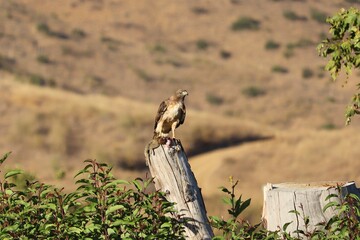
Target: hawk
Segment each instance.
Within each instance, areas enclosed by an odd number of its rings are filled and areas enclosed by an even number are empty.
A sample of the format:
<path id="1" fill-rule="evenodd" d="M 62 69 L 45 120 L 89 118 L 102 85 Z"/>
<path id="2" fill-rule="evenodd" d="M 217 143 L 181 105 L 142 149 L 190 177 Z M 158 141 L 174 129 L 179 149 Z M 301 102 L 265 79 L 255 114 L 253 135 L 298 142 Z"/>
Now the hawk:
<path id="1" fill-rule="evenodd" d="M 186 114 L 186 108 L 184 102 L 185 98 L 189 93 L 185 90 L 180 89 L 175 92 L 175 94 L 170 97 L 162 102 L 159 107 L 155 120 L 154 131 L 154 139 L 167 138 L 171 132 L 173 140 L 175 138 L 175 129 L 184 123 L 185 118 Z"/>

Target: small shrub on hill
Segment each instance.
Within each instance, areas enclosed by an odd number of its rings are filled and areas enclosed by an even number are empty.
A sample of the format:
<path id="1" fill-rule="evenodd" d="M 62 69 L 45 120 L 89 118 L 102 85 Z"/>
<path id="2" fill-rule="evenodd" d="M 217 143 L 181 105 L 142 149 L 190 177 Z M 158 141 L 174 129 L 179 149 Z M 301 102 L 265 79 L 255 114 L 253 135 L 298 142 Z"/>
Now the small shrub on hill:
<path id="1" fill-rule="evenodd" d="M 272 40 L 268 40 L 265 45 L 265 49 L 268 50 L 274 50 L 279 48 L 280 47 L 280 43 L 276 42 Z"/>
<path id="2" fill-rule="evenodd" d="M 81 39 L 85 38 L 87 34 L 82 29 L 76 28 L 71 31 L 71 35 L 73 38 L 78 40 Z"/>
<path id="3" fill-rule="evenodd" d="M 243 94 L 248 97 L 252 98 L 261 96 L 266 94 L 266 91 L 264 89 L 254 86 L 251 86 L 244 88 L 242 91 Z"/>
<path id="4" fill-rule="evenodd" d="M 221 50 L 220 53 L 221 58 L 223 59 L 227 59 L 231 58 L 232 54 L 230 51 L 225 50 Z"/>
<path id="5" fill-rule="evenodd" d="M 16 60 L 7 56 L 1 55 L 0 53 L 0 69 L 7 71 L 11 71 L 10 72 L 14 70 L 16 64 Z"/>
<path id="6" fill-rule="evenodd" d="M 250 30 L 258 30 L 260 27 L 260 21 L 257 20 L 250 17 L 240 17 L 232 24 L 231 28 L 233 31 Z"/>
<path id="7" fill-rule="evenodd" d="M 297 13 L 291 10 L 286 10 L 283 12 L 283 16 L 287 19 L 293 21 L 305 21 L 308 19 L 304 16 L 298 15 Z"/>
<path id="8" fill-rule="evenodd" d="M 202 39 L 201 39 L 197 41 L 196 44 L 197 49 L 201 50 L 205 50 L 208 49 L 209 45 L 209 44 L 206 40 Z"/>
<path id="9" fill-rule="evenodd" d="M 288 73 L 288 69 L 285 67 L 278 65 L 274 65 L 276 66 L 273 66 L 271 70 L 273 71 L 271 72 L 286 74 L 284 73 Z"/>
<path id="10" fill-rule="evenodd" d="M 51 62 L 48 56 L 44 55 L 38 55 L 36 59 L 39 63 L 48 64 L 52 63 Z"/>
<path id="11" fill-rule="evenodd" d="M 206 96 L 206 98 L 207 102 L 211 104 L 212 105 L 219 105 L 223 104 L 224 100 L 223 98 L 219 96 L 212 93 L 208 93 Z"/>
<path id="12" fill-rule="evenodd" d="M 314 76 L 314 73 L 312 69 L 308 68 L 304 68 L 302 71 L 302 76 L 305 80 L 306 79 L 310 78 Z"/>
<path id="13" fill-rule="evenodd" d="M 47 36 L 51 37 L 55 37 L 61 39 L 67 39 L 69 38 L 68 35 L 62 32 L 53 31 L 48 25 L 48 24 L 42 22 L 37 24 L 37 30 L 41 33 Z"/>
<path id="14" fill-rule="evenodd" d="M 314 8 L 310 10 L 311 18 L 315 21 L 322 24 L 326 24 L 326 20 L 328 16 L 328 14 L 327 13 L 317 9 Z"/>
<path id="15" fill-rule="evenodd" d="M 52 79 L 49 79 L 42 76 L 38 74 L 30 74 L 28 75 L 29 83 L 39 86 L 43 86 L 54 87 L 56 86 L 56 82 Z"/>

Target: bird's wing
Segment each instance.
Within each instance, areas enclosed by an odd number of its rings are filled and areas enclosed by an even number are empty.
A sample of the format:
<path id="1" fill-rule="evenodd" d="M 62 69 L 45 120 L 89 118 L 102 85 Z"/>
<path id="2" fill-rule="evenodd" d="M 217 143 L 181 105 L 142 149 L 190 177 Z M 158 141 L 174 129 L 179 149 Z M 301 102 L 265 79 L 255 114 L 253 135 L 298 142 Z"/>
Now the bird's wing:
<path id="1" fill-rule="evenodd" d="M 179 125 L 184 123 L 186 115 L 186 108 L 184 103 L 181 109 L 181 114 L 180 118 Z"/>
<path id="2" fill-rule="evenodd" d="M 165 112 L 166 111 L 168 106 L 167 101 L 162 101 L 164 102 L 161 102 L 160 106 L 159 106 L 157 114 L 155 118 L 155 121 L 154 130 L 156 129 L 158 122 L 161 118 L 161 117 Z"/>

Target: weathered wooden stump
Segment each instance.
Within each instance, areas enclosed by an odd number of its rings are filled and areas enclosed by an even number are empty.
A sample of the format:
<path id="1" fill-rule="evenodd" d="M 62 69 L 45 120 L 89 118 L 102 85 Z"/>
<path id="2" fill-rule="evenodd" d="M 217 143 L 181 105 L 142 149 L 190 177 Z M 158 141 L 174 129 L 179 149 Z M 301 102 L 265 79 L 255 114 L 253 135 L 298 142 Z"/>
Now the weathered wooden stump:
<path id="1" fill-rule="evenodd" d="M 147 164 L 154 179 L 156 189 L 166 193 L 167 200 L 176 203 L 175 207 L 183 217 L 188 220 L 185 226 L 185 228 L 187 239 L 210 239 L 213 237 L 213 233 L 207 217 L 204 203 L 201 192 L 198 186 L 181 143 L 177 140 L 170 145 L 172 146 L 162 145 L 150 151 L 147 160 Z"/>
<path id="2" fill-rule="evenodd" d="M 285 232 L 293 233 L 296 230 L 306 230 L 305 227 L 304 217 L 308 217 L 309 221 L 307 230 L 310 231 L 314 230 L 317 224 L 323 222 L 328 222 L 330 218 L 338 212 L 333 208 L 329 208 L 324 212 L 323 210 L 325 205 L 331 201 L 335 201 L 339 202 L 341 198 L 350 193 L 360 196 L 359 191 L 356 187 L 354 182 L 321 182 L 317 183 L 307 183 L 302 184 L 296 183 L 267 184 L 264 188 L 264 193 L 263 216 L 264 224 L 267 230 L 275 231 L 283 228 L 284 224 L 290 223 Z M 324 200 L 331 194 L 335 194 L 339 196 L 338 198 L 332 198 L 328 200 Z M 295 210 L 300 214 L 290 213 L 289 212 Z"/>

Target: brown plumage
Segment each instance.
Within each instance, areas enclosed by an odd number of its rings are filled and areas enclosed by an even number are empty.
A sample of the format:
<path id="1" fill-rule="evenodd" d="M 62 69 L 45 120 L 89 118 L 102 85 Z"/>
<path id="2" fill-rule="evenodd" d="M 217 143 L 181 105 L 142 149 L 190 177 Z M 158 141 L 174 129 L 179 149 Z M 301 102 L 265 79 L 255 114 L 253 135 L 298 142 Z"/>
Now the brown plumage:
<path id="1" fill-rule="evenodd" d="M 165 138 L 169 136 L 170 132 L 172 133 L 172 138 L 175 138 L 175 129 L 184 123 L 185 118 L 186 114 L 186 108 L 184 102 L 185 97 L 188 95 L 188 91 L 180 89 L 175 92 L 176 93 L 166 100 L 163 101 L 160 105 L 155 119 L 154 132 L 154 138 Z"/>

